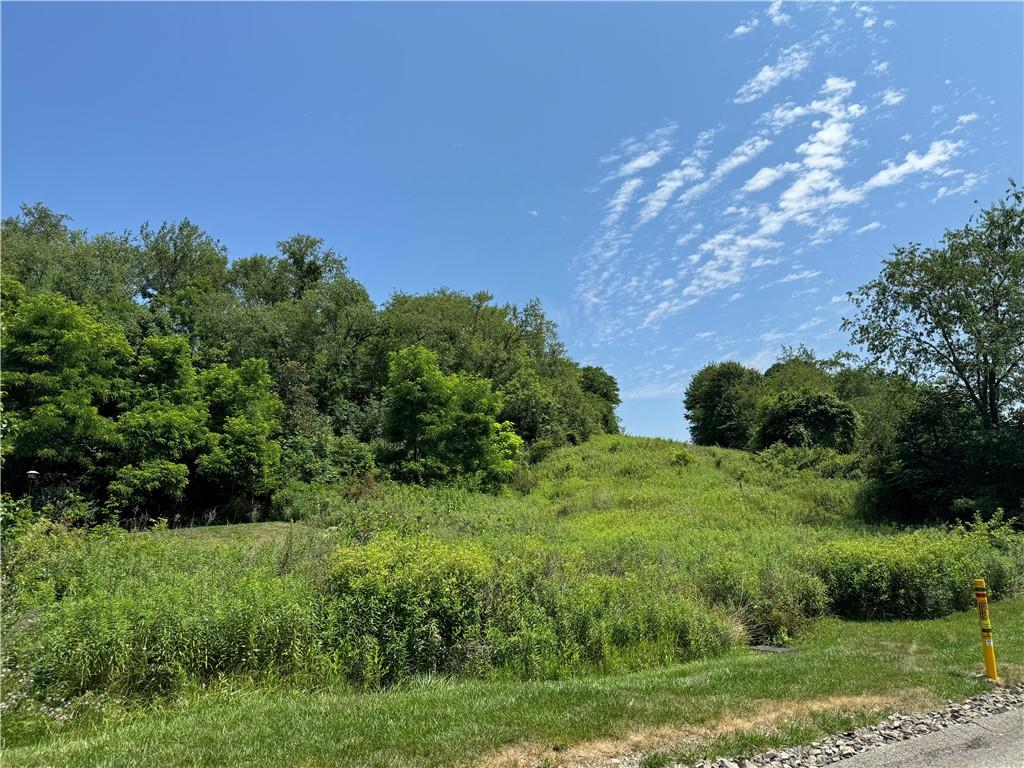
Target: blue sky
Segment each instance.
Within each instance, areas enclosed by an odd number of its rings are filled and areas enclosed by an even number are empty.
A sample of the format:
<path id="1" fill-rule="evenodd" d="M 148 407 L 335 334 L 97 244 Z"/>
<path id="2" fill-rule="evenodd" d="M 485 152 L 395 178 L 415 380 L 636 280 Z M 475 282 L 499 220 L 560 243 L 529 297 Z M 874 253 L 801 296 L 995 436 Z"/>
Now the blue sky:
<path id="1" fill-rule="evenodd" d="M 621 381 L 623 423 L 630 433 L 684 437 L 681 394 L 692 374 L 708 361 L 729 358 L 764 367 L 784 344 L 806 343 L 825 354 L 844 346 L 845 292 L 872 277 L 894 243 L 931 242 L 1005 190 L 1007 177 L 1023 179 L 1024 4 L 793 4 L 158 4 L 4 4 L 2 8 L 2 212 L 11 216 L 22 202 L 43 201 L 94 233 L 187 216 L 222 240 L 234 257 L 273 251 L 275 242 L 296 232 L 316 233 L 348 258 L 351 271 L 381 303 L 395 290 L 422 292 L 444 285 L 471 292 L 486 288 L 502 303 L 540 297 L 576 358 L 608 368 Z"/>

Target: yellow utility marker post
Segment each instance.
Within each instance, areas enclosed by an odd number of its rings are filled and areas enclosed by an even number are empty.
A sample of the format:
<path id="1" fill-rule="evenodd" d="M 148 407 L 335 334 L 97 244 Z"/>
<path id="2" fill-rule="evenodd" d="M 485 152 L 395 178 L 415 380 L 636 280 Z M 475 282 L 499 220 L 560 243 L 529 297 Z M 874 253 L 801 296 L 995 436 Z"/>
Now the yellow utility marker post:
<path id="1" fill-rule="evenodd" d="M 998 677 L 989 610 L 987 585 L 985 579 L 976 579 L 974 583 L 981 635 L 983 655 L 985 666 L 985 673 L 989 680 L 997 684 L 1001 682 Z"/>

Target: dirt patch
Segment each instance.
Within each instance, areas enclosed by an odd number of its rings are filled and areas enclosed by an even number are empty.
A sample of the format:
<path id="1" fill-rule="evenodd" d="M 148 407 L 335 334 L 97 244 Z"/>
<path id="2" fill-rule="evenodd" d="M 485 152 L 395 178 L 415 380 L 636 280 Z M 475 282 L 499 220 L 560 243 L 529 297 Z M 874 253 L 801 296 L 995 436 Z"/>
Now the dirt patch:
<path id="1" fill-rule="evenodd" d="M 804 719 L 818 712 L 850 712 L 881 711 L 897 707 L 926 706 L 932 699 L 926 690 L 908 689 L 885 696 L 877 695 L 837 696 L 811 700 L 783 701 L 768 700 L 752 701 L 749 713 L 736 714 L 727 713 L 712 723 L 700 726 L 670 725 L 634 731 L 624 738 L 589 741 L 561 748 L 531 743 L 514 745 L 487 756 L 477 764 L 482 768 L 532 768 L 540 764 L 562 768 L 596 768 L 615 765 L 612 760 L 643 753 L 674 751 L 708 742 L 717 737 L 743 731 L 764 731 L 792 721 Z"/>

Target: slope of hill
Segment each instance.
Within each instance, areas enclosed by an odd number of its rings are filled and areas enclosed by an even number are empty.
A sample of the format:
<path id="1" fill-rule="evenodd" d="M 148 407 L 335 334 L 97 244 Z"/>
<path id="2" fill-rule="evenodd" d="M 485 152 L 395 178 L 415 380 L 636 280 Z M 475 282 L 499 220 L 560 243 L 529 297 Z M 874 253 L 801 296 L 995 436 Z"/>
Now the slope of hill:
<path id="1" fill-rule="evenodd" d="M 182 765 L 190 754 L 145 745 L 193 739 L 213 756 L 240 748 L 258 764 L 281 764 L 288 726 L 329 710 L 349 713 L 330 727 L 344 746 L 318 733 L 309 749 L 292 746 L 298 764 L 444 764 L 525 740 L 578 741 L 676 720 L 705 724 L 777 696 L 790 702 L 878 690 L 880 698 L 845 707 L 811 706 L 799 727 L 827 728 L 906 701 L 971 692 L 978 684 L 948 674 L 973 664 L 977 642 L 968 615 L 933 623 L 868 624 L 831 618 L 931 618 L 969 607 L 973 577 L 986 576 L 996 597 L 1020 590 L 1022 538 L 1000 523 L 907 531 L 868 525 L 856 516 L 859 481 L 822 475 L 849 473 L 850 467 L 825 463 L 816 470 L 794 470 L 786 457 L 697 448 L 664 440 L 604 437 L 555 452 L 516 480 L 518 491 L 497 497 L 445 487 L 377 486 L 350 500 L 342 489 L 295 486 L 280 499 L 279 512 L 296 521 L 131 533 L 116 530 L 87 533 L 39 523 L 4 546 L 4 734 L 20 764 L 88 764 L 124 728 L 132 729 L 132 759 Z M 748 643 L 795 643 L 802 653 L 768 662 L 745 651 Z M 474 700 L 487 715 L 470 735 L 456 723 Z M 1003 654 L 1012 678 L 1024 656 L 1018 636 Z M 404 723 L 392 742 L 371 734 L 379 720 Z M 849 665 L 835 669 L 836 653 L 849 654 Z M 442 748 L 439 735 L 462 742 Z M 891 664 L 911 665 L 894 677 Z M 408 721 L 406 706 L 423 715 Z"/>

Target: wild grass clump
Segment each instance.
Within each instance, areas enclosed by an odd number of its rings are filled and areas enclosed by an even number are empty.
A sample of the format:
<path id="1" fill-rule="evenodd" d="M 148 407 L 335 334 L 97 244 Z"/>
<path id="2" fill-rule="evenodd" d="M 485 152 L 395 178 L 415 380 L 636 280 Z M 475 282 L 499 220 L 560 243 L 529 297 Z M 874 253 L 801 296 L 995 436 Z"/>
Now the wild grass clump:
<path id="1" fill-rule="evenodd" d="M 993 598 L 1017 592 L 1021 569 L 1019 544 L 1004 524 L 987 525 L 979 523 L 969 528 L 959 527 L 947 533 L 937 530 L 921 530 L 885 538 L 838 541 L 822 545 L 809 553 L 809 564 L 825 583 L 832 611 L 840 617 L 855 619 L 889 619 L 934 618 L 968 608 L 973 602 L 973 579 L 985 577 Z"/>
<path id="2" fill-rule="evenodd" d="M 236 546 L 195 546 L 174 538 L 132 534 L 117 529 L 88 534 L 42 523 L 22 538 L 11 556 L 34 564 L 16 571 L 6 595 L 22 608 L 15 621 L 5 622 L 5 662 L 26 671 L 36 695 L 60 698 L 97 690 L 131 698 L 170 694 L 189 684 L 202 684 L 224 675 L 281 676 L 307 671 L 316 663 L 317 614 L 312 585 L 297 576 L 278 573 L 273 558 Z"/>
<path id="3" fill-rule="evenodd" d="M 813 447 L 789 446 L 778 442 L 756 453 L 758 462 L 771 469 L 795 472 L 810 472 L 824 478 L 863 479 L 863 458 L 855 453 L 841 453 L 833 449 L 817 446 Z"/>

